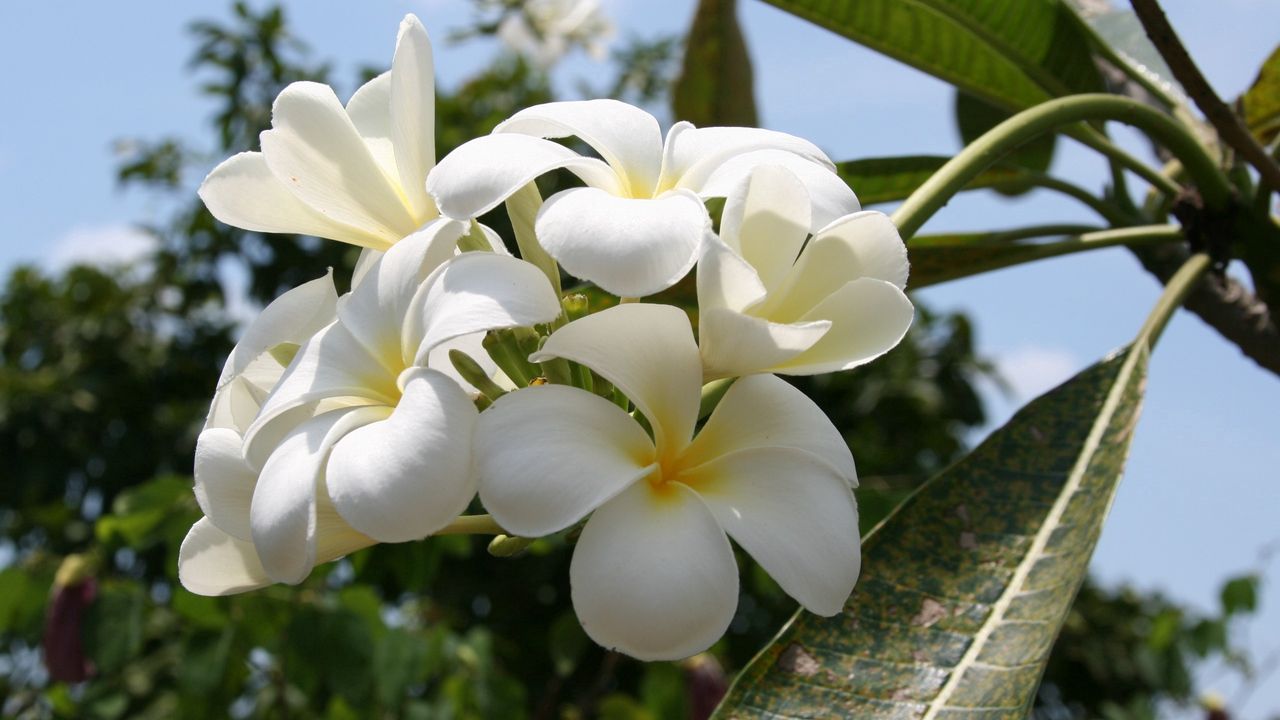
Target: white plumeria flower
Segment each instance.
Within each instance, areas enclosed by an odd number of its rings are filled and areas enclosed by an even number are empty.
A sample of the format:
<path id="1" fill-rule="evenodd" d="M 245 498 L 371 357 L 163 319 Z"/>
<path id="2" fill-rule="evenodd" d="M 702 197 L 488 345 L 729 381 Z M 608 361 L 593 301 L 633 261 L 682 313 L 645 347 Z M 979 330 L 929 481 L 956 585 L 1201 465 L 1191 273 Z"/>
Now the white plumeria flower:
<path id="1" fill-rule="evenodd" d="M 710 237 L 704 246 L 698 272 L 699 342 L 707 379 L 763 372 L 806 375 L 849 369 L 870 361 L 898 345 L 913 320 L 914 308 L 904 292 L 908 273 L 907 250 L 891 220 L 880 212 L 862 211 L 840 217 L 818 230 L 806 244 L 811 224 L 809 196 L 801 179 L 784 167 L 765 165 L 757 168 L 728 196 L 722 217 L 720 238 Z"/>
<path id="2" fill-rule="evenodd" d="M 560 313 L 559 303 L 544 275 L 532 265 L 507 256 L 478 252 L 456 256 L 453 249 L 468 226 L 441 218 L 392 247 L 371 265 L 353 291 L 337 301 L 337 318 L 303 342 L 244 433 L 243 446 L 223 466 L 204 474 L 207 487 L 236 487 L 239 541 L 251 543 L 259 565 L 243 571 L 262 570 L 256 585 L 224 581 L 212 567 L 218 556 L 184 570 L 184 586 L 209 595 L 236 592 L 270 582 L 300 583 L 316 565 L 376 542 L 399 542 L 422 538 L 442 528 L 463 511 L 476 492 L 470 446 L 477 412 L 471 396 L 455 378 L 446 356 L 451 348 L 477 349 L 484 331 L 550 321 Z"/>
<path id="3" fill-rule="evenodd" d="M 267 306 L 248 327 L 227 360 L 217 386 L 207 421 L 197 440 L 194 474 L 196 499 L 206 516 L 195 523 L 182 543 L 179 554 L 179 579 L 188 590 L 202 595 L 222 595 L 264 587 L 272 583 L 254 547 L 250 525 L 250 506 L 258 475 L 245 461 L 242 453 L 243 435 L 258 413 L 262 402 L 286 370 L 281 360 L 336 317 L 337 296 L 330 275 L 293 288 Z M 318 554 L 317 562 L 327 561 L 375 542 L 355 532 L 328 509 L 320 514 L 316 535 L 325 539 L 326 550 Z"/>
<path id="4" fill-rule="evenodd" d="M 570 571 L 573 604 L 584 629 L 598 643 L 644 660 L 677 659 L 705 650 L 723 634 L 734 615 L 738 597 L 738 572 L 726 532 L 808 610 L 827 616 L 840 612 L 860 569 L 858 517 L 851 486 L 857 481 L 853 458 L 839 433 L 809 399 L 776 376 L 758 375 L 737 380 L 695 438 L 702 372 L 689 321 L 679 308 L 629 303 L 577 320 L 554 333 L 531 359 L 566 358 L 595 370 L 627 395 L 652 426 L 652 441 L 638 422 L 618 406 L 587 391 L 555 384 L 533 387 L 506 394 L 480 416 L 475 442 L 481 501 L 501 526 L 518 536 L 535 537 L 563 530 L 590 514 L 573 554 Z"/>
<path id="5" fill-rule="evenodd" d="M 542 104 L 520 111 L 498 126 L 491 135 L 469 141 L 446 156 L 428 177 L 428 188 L 444 215 L 461 220 L 483 214 L 542 174 L 557 168 L 569 169 L 586 183 L 586 187 L 564 190 L 547 199 L 537 216 L 535 230 L 539 242 L 568 272 L 619 296 L 638 297 L 653 294 L 673 285 L 693 267 L 699 247 L 711 224 L 702 199 L 724 196 L 757 164 L 783 164 L 803 179 L 812 197 L 815 227 L 860 208 L 855 196 L 834 172 L 829 158 L 811 143 L 784 133 L 752 128 L 718 127 L 697 129 L 685 121 L 676 124 L 663 140 L 657 120 L 645 111 L 621 102 L 605 99 Z M 586 157 L 546 138 L 564 138 L 578 136 L 604 159 Z"/>
<path id="6" fill-rule="evenodd" d="M 497 34 L 510 48 L 540 67 L 547 68 L 554 64 L 575 44 L 581 45 L 591 57 L 598 60 L 603 59 L 606 47 L 605 42 L 613 33 L 613 26 L 603 14 L 598 0 L 526 0 L 518 10 L 507 15 L 499 25 Z"/>
<path id="7" fill-rule="evenodd" d="M 211 213 L 224 223 L 252 231 L 311 235 L 380 250 L 387 248 L 440 214 L 425 189 L 425 180 L 434 163 L 434 73 L 430 41 L 419 19 L 408 14 L 401 23 L 391 70 L 371 80 L 356 91 L 344 109 L 331 87 L 313 82 L 294 82 L 284 89 L 273 104 L 272 128 L 260 136 L 262 151 L 239 153 L 215 167 L 198 191 Z"/>

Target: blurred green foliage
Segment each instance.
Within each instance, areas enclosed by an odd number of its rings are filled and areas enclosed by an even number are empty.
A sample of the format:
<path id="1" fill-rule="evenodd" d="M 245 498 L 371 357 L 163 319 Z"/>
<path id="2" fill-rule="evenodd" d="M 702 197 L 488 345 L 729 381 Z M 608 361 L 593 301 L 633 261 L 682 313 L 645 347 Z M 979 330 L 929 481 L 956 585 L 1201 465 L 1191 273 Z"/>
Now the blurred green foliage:
<path id="1" fill-rule="evenodd" d="M 173 209 L 165 222 L 148 229 L 160 243 L 146 263 L 128 270 L 79 267 L 51 276 L 29 267 L 15 270 L 0 292 L 0 457 L 7 458 L 0 483 L 0 713 L 7 717 L 183 718 L 662 718 L 688 718 L 705 667 L 637 662 L 599 648 L 586 638 L 569 606 L 568 551 L 561 540 L 540 540 L 517 560 L 490 557 L 483 538 L 451 536 L 415 543 L 377 546 L 318 569 L 305 583 L 214 600 L 189 594 L 176 583 L 176 548 L 199 512 L 191 492 L 192 450 L 215 380 L 234 336 L 226 277 L 242 275 L 248 300 L 260 304 L 334 266 L 342 283 L 358 252 L 337 242 L 245 232 L 216 223 L 194 196 L 192 184 L 218 159 L 256 147 L 258 133 L 269 126 L 271 101 L 285 84 L 300 79 L 331 81 L 331 72 L 291 36 L 282 10 L 235 4 L 230 23 L 195 23 L 193 69 L 212 105 L 211 144 L 178 138 L 122 142 L 121 183 L 155 192 Z M 858 493 L 868 528 L 925 477 L 963 454 L 969 432 L 986 421 L 974 383 L 990 369 L 976 356 L 969 320 L 921 307 L 911 337 L 885 359 L 854 372 L 798 382 L 826 410 L 853 447 L 865 482 Z M 1256 580 L 1242 579 L 1224 587 L 1222 618 L 1197 618 L 1164 600 L 1087 587 L 1050 665 L 1046 711 L 1068 718 L 1189 698 L 1195 659 L 1228 651 L 1228 618 L 1256 606 Z M 523 107 L 552 99 L 548 78 L 516 57 L 504 56 L 457 88 L 437 93 L 437 145 L 441 155 Z M 95 674 L 83 684 L 50 681 L 38 652 L 59 566 L 74 552 L 87 563 L 98 594 L 82 611 L 82 642 Z M 756 564 L 742 555 L 743 596 L 730 633 L 712 650 L 729 673 L 744 665 L 795 606 Z M 612 94 L 651 103 L 668 93 L 677 42 L 634 40 L 617 54 Z M 1133 658 L 1133 666 L 1098 659 Z"/>

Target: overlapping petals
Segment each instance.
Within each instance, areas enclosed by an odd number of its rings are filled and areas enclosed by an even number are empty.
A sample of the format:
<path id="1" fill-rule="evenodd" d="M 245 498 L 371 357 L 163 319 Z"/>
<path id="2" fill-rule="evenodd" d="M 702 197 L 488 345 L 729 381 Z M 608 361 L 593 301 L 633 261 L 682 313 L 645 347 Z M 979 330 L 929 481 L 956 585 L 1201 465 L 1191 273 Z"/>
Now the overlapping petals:
<path id="1" fill-rule="evenodd" d="M 703 248 L 698 279 L 700 349 L 708 379 L 764 372 L 803 375 L 850 369 L 880 356 L 902 340 L 913 318 L 913 307 L 904 293 L 908 268 L 906 249 L 891 221 L 881 213 L 866 210 L 839 217 L 822 227 L 806 242 L 813 218 L 807 185 L 787 166 L 763 165 L 754 169 L 727 198 L 719 238 L 710 238 Z"/>
<path id="2" fill-rule="evenodd" d="M 372 261 L 351 294 L 335 299 L 329 279 L 327 298 L 308 285 L 284 296 L 262 313 L 269 327 L 251 327 L 227 367 L 232 379 L 215 398 L 212 418 L 231 418 L 238 425 L 206 429 L 197 454 L 197 495 L 208 517 L 194 528 L 184 547 L 180 570 L 185 587 L 206 594 L 225 594 L 275 582 L 300 583 L 314 566 L 376 542 L 395 542 L 421 538 L 443 527 L 463 510 L 476 491 L 471 462 L 471 438 L 477 412 L 469 392 L 450 375 L 432 366 L 434 352 L 448 345 L 465 347 L 486 330 L 546 322 L 559 315 L 559 303 L 544 276 L 533 266 L 508 256 L 486 253 L 454 254 L 467 225 L 439 218 Z M 286 368 L 278 361 L 284 352 L 294 355 Z"/>
<path id="3" fill-rule="evenodd" d="M 250 513 L 259 473 L 246 462 L 242 452 L 243 436 L 263 401 L 283 373 L 291 355 L 314 333 L 335 319 L 337 296 L 330 276 L 326 276 L 290 290 L 265 308 L 246 330 L 224 365 L 205 426 L 197 440 L 195 470 L 195 496 L 205 516 L 194 525 L 179 550 L 179 575 L 184 586 L 196 593 L 216 595 L 245 591 L 271 584 L 272 580 L 253 542 Z M 316 535 L 334 535 L 344 554 L 369 543 L 338 522 L 315 528 Z"/>
<path id="4" fill-rule="evenodd" d="M 362 85 L 344 108 L 330 87 L 312 82 L 295 82 L 284 89 L 273 105 L 272 128 L 261 135 L 262 152 L 238 153 L 215 168 L 198 191 L 213 216 L 230 225 L 254 231 L 313 235 L 376 249 L 386 249 L 440 214 L 425 189 L 426 175 L 434 165 L 434 74 L 430 41 L 418 18 L 409 14 L 401 23 L 391 70 Z"/>
<path id="5" fill-rule="evenodd" d="M 859 208 L 854 194 L 834 173 L 830 160 L 813 144 L 783 133 L 747 128 L 697 128 L 678 122 L 663 141 L 657 120 L 641 109 L 611 99 L 548 103 L 520 111 L 495 129 L 494 134 L 467 142 L 441 161 L 428 177 L 428 188 L 445 216 L 461 219 L 483 214 L 541 174 L 562 167 L 578 175 L 588 187 L 565 190 L 547 200 L 534 225 L 541 245 L 569 272 L 620 296 L 646 296 L 671 286 L 688 272 L 711 223 L 701 200 L 724 195 L 760 163 L 781 163 L 793 169 L 807 184 L 814 199 L 814 222 L 820 225 Z M 550 140 L 575 137 L 590 146 L 603 160 L 586 157 Z"/>
<path id="6" fill-rule="evenodd" d="M 598 643 L 646 660 L 682 658 L 708 648 L 726 629 L 736 608 L 738 579 L 728 537 L 732 537 L 808 609 L 828 616 L 839 611 L 852 588 L 860 568 L 857 511 L 851 488 L 856 481 L 853 459 L 836 430 L 810 400 L 773 375 L 756 375 L 738 380 L 695 438 L 701 372 L 698 350 L 684 312 L 669 306 L 627 304 L 575 321 L 550 336 L 534 360 L 563 356 L 592 369 L 624 392 L 652 427 L 653 439 L 620 407 L 583 390 L 558 385 L 530 388 L 506 395 L 478 418 L 475 461 L 481 500 L 501 525 L 515 534 L 534 536 L 562 530 L 588 516 L 570 568 L 574 607 L 584 628 Z"/>

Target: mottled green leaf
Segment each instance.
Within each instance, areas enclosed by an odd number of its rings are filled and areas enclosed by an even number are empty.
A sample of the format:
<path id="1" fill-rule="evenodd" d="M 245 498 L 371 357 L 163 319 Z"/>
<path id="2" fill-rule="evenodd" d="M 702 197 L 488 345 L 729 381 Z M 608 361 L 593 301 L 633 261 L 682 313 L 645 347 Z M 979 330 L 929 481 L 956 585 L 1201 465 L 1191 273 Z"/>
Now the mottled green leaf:
<path id="1" fill-rule="evenodd" d="M 1264 143 L 1270 143 L 1280 132 L 1280 46 L 1278 46 L 1263 64 L 1255 81 L 1241 99 L 1246 124 L 1258 139 Z"/>
<path id="2" fill-rule="evenodd" d="M 840 176 L 855 192 L 863 205 L 902 201 L 919 187 L 951 158 L 943 156 L 893 156 L 861 159 L 837 163 L 837 170 Z M 1018 184 L 1024 177 L 1023 172 L 1011 167 L 998 166 L 983 171 L 965 189 L 976 189 Z"/>
<path id="3" fill-rule="evenodd" d="M 1057 0 L 799 0 L 768 0 L 771 4 L 938 77 L 1005 109 L 1022 109 L 1056 96 L 1104 89 L 1091 55 L 1089 40 L 1069 6 Z"/>
<path id="4" fill-rule="evenodd" d="M 742 673 L 717 713 L 716 718 L 964 718 L 968 720 L 1022 719 L 1028 712 L 1051 648 L 1085 573 L 1119 478 L 1141 402 L 1148 351 L 1144 341 L 1097 364 L 1028 405 L 961 462 L 933 478 L 868 536 L 861 577 L 842 614 L 827 619 L 800 612 Z"/>
<path id="5" fill-rule="evenodd" d="M 672 90 L 672 107 L 676 119 L 689 121 L 700 126 L 723 125 L 756 126 L 758 122 L 754 94 L 753 71 L 743 35 L 737 19 L 736 0 L 700 0 L 686 43 L 682 68 Z"/>

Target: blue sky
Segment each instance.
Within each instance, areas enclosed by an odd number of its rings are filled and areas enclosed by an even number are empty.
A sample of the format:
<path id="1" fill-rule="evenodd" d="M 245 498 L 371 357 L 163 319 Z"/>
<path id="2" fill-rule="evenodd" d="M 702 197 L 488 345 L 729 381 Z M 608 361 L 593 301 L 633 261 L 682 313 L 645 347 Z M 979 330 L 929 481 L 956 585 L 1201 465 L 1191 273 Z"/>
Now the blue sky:
<path id="1" fill-rule="evenodd" d="M 76 258 L 126 254 L 139 242 L 129 225 L 163 217 L 165 205 L 142 192 L 123 192 L 114 185 L 114 140 L 175 135 L 202 141 L 211 109 L 198 95 L 186 65 L 192 46 L 183 28 L 194 18 L 227 15 L 226 4 L 135 0 L 129 3 L 6 3 L 0 11 L 0 60 L 8 70 L 8 110 L 0 118 L 0 209 L 8 223 L 0 238 L 0 272 L 21 261 L 54 266 Z M 1276 433 L 1280 380 L 1258 369 L 1195 317 L 1176 316 L 1153 358 L 1146 405 L 1126 474 L 1092 567 L 1102 580 L 1160 589 L 1191 605 L 1212 610 L 1222 578 L 1255 568 L 1258 548 L 1280 537 L 1280 446 Z M 946 85 L 753 0 L 743 0 L 741 11 L 755 67 L 763 125 L 810 138 L 837 159 L 896 154 L 951 154 L 958 148 Z M 1131 338 L 1160 291 L 1156 283 L 1121 249 L 992 273 L 920 293 L 932 306 L 968 311 L 977 322 L 979 350 L 998 361 L 1021 395 L 1013 404 L 992 394 L 996 419 Z M 451 85 L 485 62 L 497 48 L 490 41 L 450 47 L 442 38 L 470 18 L 470 4 L 459 0 L 369 0 L 360 4 L 318 0 L 287 3 L 293 29 L 321 57 L 333 59 L 339 80 L 352 77 L 357 66 L 389 64 L 397 23 L 404 12 L 417 12 L 436 40 L 436 68 L 442 83 Z M 1261 62 L 1280 39 L 1280 4 L 1270 0 L 1168 0 L 1164 4 L 1175 26 L 1221 95 L 1232 98 L 1248 86 Z M 928 225 L 925 232 L 1014 226 L 1055 221 L 1094 222 L 1087 210 L 1053 196 L 1012 202 L 989 193 L 973 193 L 953 202 Z M 691 19 L 693 0 L 604 0 L 620 35 L 679 32 Z M 1280 645 L 1280 564 L 1272 562 L 1261 615 L 1249 627 L 1250 642 L 1260 653 Z M 1063 141 L 1053 172 L 1091 188 L 1102 187 L 1106 167 L 1090 152 Z M 557 80 L 568 89 L 576 78 L 600 78 L 606 68 L 577 55 L 558 68 Z M 1253 696 L 1242 717 L 1260 717 L 1280 709 L 1280 677 Z M 1140 137 L 1115 130 L 1137 153 L 1146 151 Z"/>

